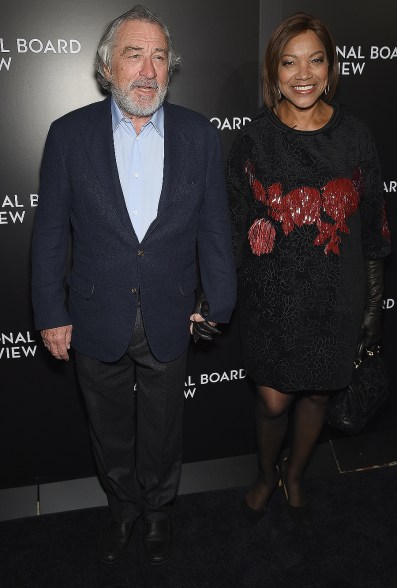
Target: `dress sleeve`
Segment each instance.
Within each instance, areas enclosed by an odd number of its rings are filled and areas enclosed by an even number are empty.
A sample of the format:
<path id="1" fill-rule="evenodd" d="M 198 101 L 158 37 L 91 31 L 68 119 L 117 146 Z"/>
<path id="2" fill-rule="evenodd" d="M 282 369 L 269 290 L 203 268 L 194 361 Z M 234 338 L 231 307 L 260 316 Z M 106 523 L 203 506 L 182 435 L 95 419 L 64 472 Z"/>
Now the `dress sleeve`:
<path id="1" fill-rule="evenodd" d="M 232 228 L 232 233 L 233 251 L 237 269 L 241 266 L 242 262 L 244 246 L 247 240 L 248 220 L 248 204 L 250 193 L 250 186 L 244 168 L 245 164 L 244 157 L 246 150 L 245 146 L 248 138 L 239 134 L 232 148 L 228 159 L 227 168 L 227 187 Z"/>
<path id="2" fill-rule="evenodd" d="M 366 259 L 374 259 L 386 257 L 390 252 L 390 235 L 386 218 L 385 205 L 379 160 L 373 137 L 369 130 L 365 128 L 363 135 L 361 150 L 361 157 L 362 191 L 360 208 L 362 217 L 362 238 L 364 255 Z"/>

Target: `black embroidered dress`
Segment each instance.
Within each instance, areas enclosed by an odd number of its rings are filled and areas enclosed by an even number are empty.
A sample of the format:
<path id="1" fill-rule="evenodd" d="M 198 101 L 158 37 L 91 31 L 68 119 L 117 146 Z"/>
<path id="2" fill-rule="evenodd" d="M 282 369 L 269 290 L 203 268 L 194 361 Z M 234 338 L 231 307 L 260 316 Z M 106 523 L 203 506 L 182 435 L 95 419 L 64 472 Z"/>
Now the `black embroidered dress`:
<path id="1" fill-rule="evenodd" d="M 349 383 L 364 308 L 365 294 L 365 259 L 382 258 L 390 252 L 389 237 L 384 212 L 383 191 L 376 151 L 371 134 L 365 125 L 342 108 L 334 105 L 334 112 L 329 122 L 321 129 L 314 131 L 298 131 L 285 126 L 267 107 L 241 131 L 233 147 L 228 164 L 228 187 L 233 228 L 234 249 L 237 260 L 239 284 L 239 305 L 244 366 L 256 383 L 272 387 L 282 392 L 334 390 L 344 387 Z"/>

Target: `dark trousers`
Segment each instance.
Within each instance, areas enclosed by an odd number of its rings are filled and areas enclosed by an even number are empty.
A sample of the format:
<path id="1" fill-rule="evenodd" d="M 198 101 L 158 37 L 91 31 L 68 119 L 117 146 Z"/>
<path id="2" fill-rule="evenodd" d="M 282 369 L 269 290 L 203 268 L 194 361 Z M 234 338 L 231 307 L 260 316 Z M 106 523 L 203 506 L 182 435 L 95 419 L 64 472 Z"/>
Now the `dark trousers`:
<path id="1" fill-rule="evenodd" d="M 151 353 L 146 338 L 140 308 L 139 308 L 131 342 L 125 355 L 118 362 L 107 363 L 76 353 L 76 364 L 79 381 L 87 407 L 92 444 L 101 482 L 107 494 L 112 517 L 119 522 L 133 521 L 142 513 L 146 516 L 160 517 L 169 512 L 177 493 L 182 459 L 182 429 L 183 425 L 184 385 L 187 351 L 174 361 L 163 363 L 157 361 Z"/>

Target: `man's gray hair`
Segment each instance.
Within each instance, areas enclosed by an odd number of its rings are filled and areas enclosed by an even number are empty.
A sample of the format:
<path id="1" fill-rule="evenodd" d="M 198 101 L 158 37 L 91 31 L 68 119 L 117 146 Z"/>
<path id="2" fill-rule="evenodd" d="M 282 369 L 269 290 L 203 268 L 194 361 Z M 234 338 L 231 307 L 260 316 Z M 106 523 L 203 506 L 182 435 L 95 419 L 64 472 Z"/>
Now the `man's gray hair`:
<path id="1" fill-rule="evenodd" d="M 145 7 L 141 5 L 135 5 L 134 7 L 110 23 L 105 30 L 100 40 L 95 59 L 96 76 L 102 88 L 110 92 L 111 84 L 106 78 L 104 70 L 105 65 L 111 71 L 112 54 L 116 43 L 116 39 L 119 28 L 126 22 L 136 20 L 158 25 L 162 30 L 166 38 L 168 47 L 168 76 L 170 77 L 176 68 L 180 63 L 180 57 L 174 52 L 170 33 L 163 20 L 150 11 Z"/>

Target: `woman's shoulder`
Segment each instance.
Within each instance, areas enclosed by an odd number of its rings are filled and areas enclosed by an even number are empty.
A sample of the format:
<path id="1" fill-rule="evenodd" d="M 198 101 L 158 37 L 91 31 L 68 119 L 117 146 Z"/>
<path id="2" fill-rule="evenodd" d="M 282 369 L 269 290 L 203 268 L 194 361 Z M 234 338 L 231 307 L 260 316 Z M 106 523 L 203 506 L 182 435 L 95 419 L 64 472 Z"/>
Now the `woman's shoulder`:
<path id="1" fill-rule="evenodd" d="M 249 143 L 258 139 L 265 133 L 267 134 L 271 126 L 269 114 L 267 107 L 262 107 L 252 118 L 252 119 L 243 126 L 238 132 L 236 139 L 237 144 L 243 144 L 247 142 Z"/>
<path id="2" fill-rule="evenodd" d="M 341 126 L 356 134 L 359 134 L 365 137 L 371 137 L 372 135 L 370 130 L 365 121 L 351 111 L 343 104 L 339 104 L 335 106 L 339 110 L 340 114 L 339 118 Z"/>
<path id="3" fill-rule="evenodd" d="M 271 111 L 267 106 L 263 105 L 253 117 L 251 121 L 246 125 L 248 130 L 254 130 L 259 128 L 263 128 L 265 126 L 269 126 L 271 123 Z"/>

